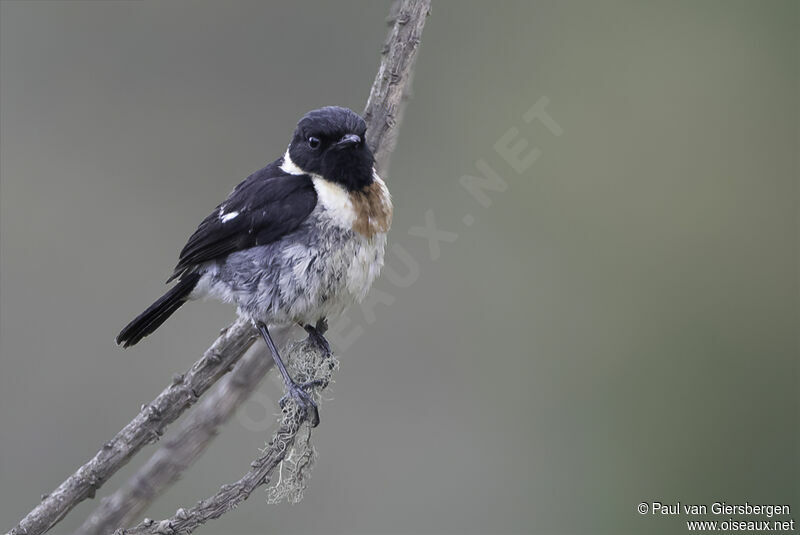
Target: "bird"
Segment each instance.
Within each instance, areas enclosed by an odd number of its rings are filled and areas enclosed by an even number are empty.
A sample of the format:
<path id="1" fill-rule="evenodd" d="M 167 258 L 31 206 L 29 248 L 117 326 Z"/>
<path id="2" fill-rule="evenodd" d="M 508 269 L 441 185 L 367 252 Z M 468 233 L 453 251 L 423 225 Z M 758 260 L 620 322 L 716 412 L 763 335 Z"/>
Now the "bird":
<path id="1" fill-rule="evenodd" d="M 382 269 L 388 230 L 392 223 L 393 207 L 388 187 L 375 170 L 374 156 L 366 142 L 367 123 L 360 115 L 344 107 L 328 106 L 310 111 L 299 120 L 284 155 L 247 177 L 201 222 L 180 252 L 178 262 L 167 282 L 176 282 L 168 291 L 122 329 L 115 342 L 122 347 L 132 346 L 161 326 L 180 306 L 191 300 L 211 298 L 235 304 L 239 315 L 251 321 L 265 340 L 288 391 L 282 401 L 291 396 L 316 426 L 320 419 L 315 401 L 289 374 L 269 331 L 278 327 L 298 323 L 329 352 L 329 346 L 322 335 L 329 319 L 342 313 L 346 307 L 362 301 Z"/>

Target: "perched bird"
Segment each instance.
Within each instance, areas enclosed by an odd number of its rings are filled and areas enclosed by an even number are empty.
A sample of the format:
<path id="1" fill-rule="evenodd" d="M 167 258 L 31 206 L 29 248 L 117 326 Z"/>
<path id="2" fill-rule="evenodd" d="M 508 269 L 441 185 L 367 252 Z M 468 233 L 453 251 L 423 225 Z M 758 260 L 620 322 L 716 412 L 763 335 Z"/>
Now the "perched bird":
<path id="1" fill-rule="evenodd" d="M 311 335 L 323 341 L 320 331 L 326 320 L 363 299 L 382 268 L 386 238 L 391 223 L 393 207 L 387 187 L 375 171 L 373 154 L 365 143 L 366 123 L 357 113 L 343 107 L 324 107 L 308 113 L 299 121 L 285 155 L 244 179 L 200 224 L 181 251 L 177 265 L 168 281 L 177 280 L 175 285 L 123 329 L 115 340 L 124 347 L 132 346 L 151 333 L 188 300 L 210 297 L 237 304 L 239 314 L 251 320 L 261 333 L 270 350 L 290 395 L 318 422 L 317 408 L 313 400 L 289 375 L 270 334 L 270 328 L 295 323 L 302 325 Z"/>

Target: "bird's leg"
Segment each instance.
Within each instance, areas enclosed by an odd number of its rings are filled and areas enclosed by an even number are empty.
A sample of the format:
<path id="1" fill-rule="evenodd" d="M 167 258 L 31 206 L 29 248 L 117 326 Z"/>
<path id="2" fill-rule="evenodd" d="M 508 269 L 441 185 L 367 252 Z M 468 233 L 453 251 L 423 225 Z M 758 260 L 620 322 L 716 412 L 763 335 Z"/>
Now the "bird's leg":
<path id="1" fill-rule="evenodd" d="M 332 352 L 329 344 L 323 335 L 328 330 L 327 320 L 324 318 L 318 320 L 315 326 L 308 324 L 303 325 L 303 327 L 306 331 L 311 339 L 319 348 L 323 350 L 325 358 L 326 357 L 330 356 Z"/>
<path id="2" fill-rule="evenodd" d="M 280 356 L 277 348 L 273 341 L 266 325 L 259 321 L 256 325 L 272 354 L 273 359 L 283 378 L 287 391 L 287 395 L 293 398 L 309 420 L 311 427 L 316 427 L 319 423 L 319 415 L 317 405 L 308 393 L 301 388 L 290 376 Z M 281 401 L 281 406 L 284 406 L 286 395 Z"/>
<path id="3" fill-rule="evenodd" d="M 323 359 L 328 359 L 332 354 L 331 348 L 329 343 L 323 335 L 328 329 L 327 321 L 324 317 L 317 321 L 315 326 L 308 324 L 299 323 L 307 332 L 311 341 L 323 352 Z M 304 388 L 311 387 L 319 387 L 326 388 L 328 385 L 328 381 L 324 379 L 313 379 L 298 385 Z M 329 360 L 328 363 L 331 367 L 336 364 Z"/>

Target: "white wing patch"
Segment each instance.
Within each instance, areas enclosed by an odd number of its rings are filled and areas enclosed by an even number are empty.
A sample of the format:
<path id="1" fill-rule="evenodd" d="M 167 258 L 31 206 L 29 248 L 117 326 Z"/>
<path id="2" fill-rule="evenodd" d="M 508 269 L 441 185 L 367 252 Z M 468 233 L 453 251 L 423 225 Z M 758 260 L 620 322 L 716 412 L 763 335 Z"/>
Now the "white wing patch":
<path id="1" fill-rule="evenodd" d="M 226 214 L 220 213 L 220 221 L 224 223 L 231 220 L 235 218 L 239 215 L 239 212 L 234 211 Z"/>

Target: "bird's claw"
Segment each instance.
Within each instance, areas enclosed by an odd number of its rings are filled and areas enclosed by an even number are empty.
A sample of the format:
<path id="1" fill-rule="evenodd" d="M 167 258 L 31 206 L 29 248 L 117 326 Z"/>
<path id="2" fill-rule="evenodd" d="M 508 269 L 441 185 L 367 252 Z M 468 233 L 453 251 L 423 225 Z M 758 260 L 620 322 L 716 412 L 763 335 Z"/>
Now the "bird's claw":
<path id="1" fill-rule="evenodd" d="M 282 409 L 283 409 L 290 396 L 293 399 L 304 416 L 308 420 L 311 427 L 316 427 L 320 422 L 318 407 L 316 403 L 312 398 L 310 394 L 304 390 L 304 387 L 317 385 L 319 380 L 314 380 L 300 385 L 293 383 L 287 384 L 287 393 L 281 399 L 279 403 Z"/>

